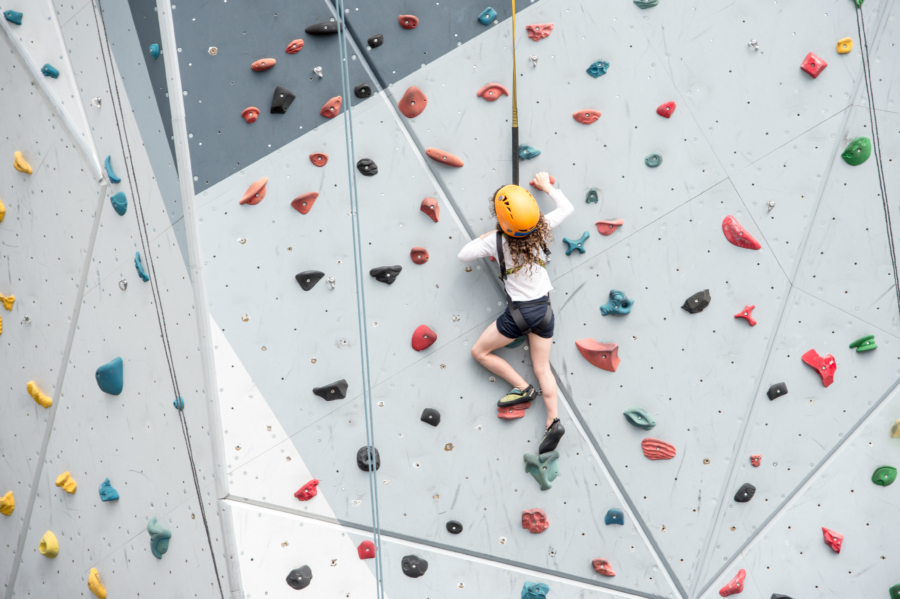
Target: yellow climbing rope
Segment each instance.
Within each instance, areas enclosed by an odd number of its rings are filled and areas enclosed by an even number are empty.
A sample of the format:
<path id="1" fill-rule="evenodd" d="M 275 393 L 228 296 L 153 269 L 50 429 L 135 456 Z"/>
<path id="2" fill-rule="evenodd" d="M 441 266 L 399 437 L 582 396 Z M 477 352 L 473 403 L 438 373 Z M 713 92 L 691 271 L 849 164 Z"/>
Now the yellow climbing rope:
<path id="1" fill-rule="evenodd" d="M 511 0 L 512 6 L 512 28 L 511 35 L 512 41 L 513 63 L 512 98 L 512 184 L 519 185 L 518 134 L 517 101 L 517 88 L 516 81 L 517 77 L 515 47 L 515 37 L 516 33 L 515 22 L 515 0 Z"/>

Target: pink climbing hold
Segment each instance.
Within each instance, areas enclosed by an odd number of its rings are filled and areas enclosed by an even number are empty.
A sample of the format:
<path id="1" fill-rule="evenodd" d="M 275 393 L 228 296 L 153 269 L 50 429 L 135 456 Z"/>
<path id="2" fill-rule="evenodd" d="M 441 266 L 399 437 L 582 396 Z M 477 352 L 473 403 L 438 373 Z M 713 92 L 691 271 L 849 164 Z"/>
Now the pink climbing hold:
<path id="1" fill-rule="evenodd" d="M 411 86 L 406 91 L 398 103 L 398 108 L 402 114 L 408 118 L 414 118 L 421 114 L 425 109 L 428 101 L 424 93 L 417 86 Z"/>
<path id="2" fill-rule="evenodd" d="M 653 438 L 647 438 L 642 441 L 642 450 L 645 456 L 651 460 L 667 460 L 673 458 L 676 454 L 676 450 L 674 446 L 666 442 Z"/>
<path id="3" fill-rule="evenodd" d="M 760 454 L 752 454 L 750 457 L 751 465 L 754 467 L 759 467 L 761 462 L 762 455 Z"/>
<path id="4" fill-rule="evenodd" d="M 413 247 L 410 253 L 410 256 L 413 262 L 419 265 L 424 264 L 428 261 L 429 257 L 429 253 L 425 248 L 419 247 Z"/>
<path id="5" fill-rule="evenodd" d="M 461 159 L 454 155 L 436 148 L 426 148 L 426 155 L 433 160 L 450 166 L 458 168 L 465 165 Z"/>
<path id="6" fill-rule="evenodd" d="M 427 197 L 420 203 L 420 211 L 426 214 L 435 222 L 439 222 L 440 208 L 436 199 L 432 197 Z"/>
<path id="7" fill-rule="evenodd" d="M 827 67 L 827 62 L 815 54 L 811 52 L 807 54 L 800 68 L 814 78 L 817 78 L 822 71 Z"/>
<path id="8" fill-rule="evenodd" d="M 623 225 L 624 221 L 621 219 L 616 219 L 614 220 L 601 220 L 596 222 L 595 224 L 599 233 L 602 235 L 606 236 L 610 235 L 617 230 L 617 228 Z"/>
<path id="9" fill-rule="evenodd" d="M 535 41 L 538 41 L 549 36 L 554 27 L 554 23 L 547 23 L 543 24 L 534 24 L 525 26 L 529 38 Z"/>
<path id="10" fill-rule="evenodd" d="M 821 357 L 814 349 L 811 349 L 802 355 L 803 362 L 816 370 L 820 376 L 825 387 L 830 386 L 833 382 L 834 374 L 836 371 L 836 362 L 834 357 L 830 354 Z"/>
<path id="11" fill-rule="evenodd" d="M 721 588 L 719 592 L 720 596 L 725 597 L 735 594 L 738 594 L 742 592 L 744 588 L 744 582 L 746 575 L 745 569 L 740 569 L 738 573 L 728 584 Z"/>
<path id="12" fill-rule="evenodd" d="M 656 110 L 657 114 L 661 116 L 666 118 L 670 118 L 676 107 L 675 102 L 671 101 L 660 105 Z"/>
<path id="13" fill-rule="evenodd" d="M 268 180 L 267 177 L 263 177 L 250 185 L 240 201 L 241 205 L 247 204 L 251 205 L 255 205 L 261 202 L 265 197 L 267 190 L 266 185 Z"/>
<path id="14" fill-rule="evenodd" d="M 577 340 L 576 345 L 584 358 L 589 362 L 598 368 L 612 372 L 615 372 L 620 362 L 620 359 L 617 354 L 618 346 L 615 342 L 606 344 L 597 342 L 592 337 L 587 339 Z"/>
<path id="15" fill-rule="evenodd" d="M 551 175 L 549 176 L 550 184 L 553 185 L 556 183 L 556 178 Z M 529 183 L 532 187 L 536 188 L 535 181 L 531 180 Z"/>
<path id="16" fill-rule="evenodd" d="M 842 543 L 844 536 L 822 526 L 822 531 L 824 540 L 836 553 L 840 553 Z"/>
<path id="17" fill-rule="evenodd" d="M 295 54 L 299 52 L 303 48 L 304 44 L 304 39 L 297 39 L 290 42 L 286 48 L 285 52 L 289 54 Z"/>
<path id="18" fill-rule="evenodd" d="M 339 114 L 342 103 L 342 96 L 336 96 L 325 103 L 320 111 L 320 115 L 327 118 L 333 118 Z"/>
<path id="19" fill-rule="evenodd" d="M 328 161 L 328 155 L 323 153 L 314 153 L 309 155 L 309 158 L 313 165 L 320 167 L 323 167 Z"/>
<path id="20" fill-rule="evenodd" d="M 534 534 L 541 533 L 549 527 L 549 522 L 546 514 L 542 509 L 534 508 L 535 509 L 524 510 L 522 513 L 522 527 Z"/>
<path id="21" fill-rule="evenodd" d="M 747 249 L 757 250 L 761 249 L 761 244 L 746 231 L 737 221 L 733 216 L 730 215 L 725 217 L 722 223 L 722 230 L 727 240 L 735 246 Z"/>
<path id="22" fill-rule="evenodd" d="M 592 561 L 592 565 L 595 571 L 605 576 L 612 577 L 616 575 L 616 574 L 612 567 L 607 559 L 603 558 L 598 558 L 593 560 Z"/>
<path id="23" fill-rule="evenodd" d="M 364 540 L 358 547 L 358 554 L 360 559 L 370 559 L 375 557 L 375 547 L 374 543 L 370 540 Z"/>
<path id="24" fill-rule="evenodd" d="M 252 123 L 256 121 L 260 113 L 259 109 L 252 106 L 247 108 L 242 111 L 241 115 L 247 123 Z"/>
<path id="25" fill-rule="evenodd" d="M 399 15 L 398 20 L 401 27 L 408 30 L 415 29 L 419 23 L 419 19 L 413 15 Z"/>
<path id="26" fill-rule="evenodd" d="M 308 501 L 317 495 L 317 486 L 320 482 L 316 479 L 312 479 L 295 492 L 294 495 L 299 501 Z"/>
<path id="27" fill-rule="evenodd" d="M 487 101 L 492 102 L 496 101 L 502 95 L 509 96 L 509 92 L 506 87 L 498 83 L 489 83 L 482 87 L 477 92 L 477 97 L 481 97 Z"/>
<path id="28" fill-rule="evenodd" d="M 587 125 L 595 122 L 601 117 L 601 112 L 593 109 L 584 109 L 573 113 L 573 119 L 580 123 Z"/>
<path id="29" fill-rule="evenodd" d="M 291 202 L 291 206 L 300 213 L 305 215 L 305 214 L 309 213 L 319 194 L 316 192 L 308 192 L 297 197 Z"/>
<path id="30" fill-rule="evenodd" d="M 734 315 L 734 318 L 742 318 L 746 319 L 750 326 L 756 326 L 757 322 L 752 315 L 752 310 L 755 309 L 755 305 L 745 305 L 742 311 Z"/>
<path id="31" fill-rule="evenodd" d="M 251 64 L 251 69 L 258 72 L 267 70 L 275 66 L 276 62 L 275 58 L 264 58 L 256 61 Z"/>
<path id="32" fill-rule="evenodd" d="M 412 348 L 416 351 L 421 351 L 428 348 L 436 342 L 437 338 L 436 333 L 427 326 L 423 324 L 418 327 L 415 331 L 412 338 Z"/>
<path id="33" fill-rule="evenodd" d="M 518 419 L 524 417 L 524 411 L 531 407 L 531 402 L 525 402 L 523 403 L 507 407 L 498 407 L 498 411 L 497 418 L 508 420 L 513 419 Z"/>

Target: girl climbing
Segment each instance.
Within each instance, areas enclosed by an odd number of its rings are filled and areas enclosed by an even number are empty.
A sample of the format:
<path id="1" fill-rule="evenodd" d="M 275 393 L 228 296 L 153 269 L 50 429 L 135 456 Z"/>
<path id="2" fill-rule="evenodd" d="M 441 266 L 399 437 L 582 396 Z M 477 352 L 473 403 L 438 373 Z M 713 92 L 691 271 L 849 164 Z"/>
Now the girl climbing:
<path id="1" fill-rule="evenodd" d="M 554 317 L 549 297 L 552 286 L 545 267 L 548 246 L 552 239 L 552 230 L 575 210 L 561 190 L 552 187 L 548 173 L 540 172 L 534 176 L 534 187 L 549 194 L 557 208 L 546 215 L 542 214 L 535 199 L 529 191 L 517 185 L 507 185 L 494 192 L 491 210 L 498 220 L 497 227 L 466 244 L 458 254 L 462 262 L 493 256 L 500 264 L 500 278 L 504 281 L 508 306 L 504 313 L 482 333 L 471 350 L 473 357 L 486 368 L 512 385 L 513 389 L 497 402 L 499 407 L 506 407 L 535 400 L 537 392 L 508 362 L 492 352 L 527 334 L 535 374 L 540 385 L 547 413 L 546 430 L 539 449 L 540 454 L 554 450 L 565 432 L 558 418 L 556 382 L 550 368 L 549 360 L 554 326 Z"/>

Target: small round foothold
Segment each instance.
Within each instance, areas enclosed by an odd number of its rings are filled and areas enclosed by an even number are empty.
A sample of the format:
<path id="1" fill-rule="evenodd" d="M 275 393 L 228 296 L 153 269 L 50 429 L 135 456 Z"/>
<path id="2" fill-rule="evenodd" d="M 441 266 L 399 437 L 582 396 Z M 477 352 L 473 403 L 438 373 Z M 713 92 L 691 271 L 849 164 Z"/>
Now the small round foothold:
<path id="1" fill-rule="evenodd" d="M 446 527 L 448 531 L 452 534 L 457 534 L 461 533 L 463 529 L 463 525 L 457 521 L 451 520 L 446 523 Z"/>
<path id="2" fill-rule="evenodd" d="M 91 104 L 93 106 L 100 109 L 102 101 L 100 97 L 96 97 L 92 99 Z"/>
<path id="3" fill-rule="evenodd" d="M 217 47 L 214 46 L 210 46 L 208 50 L 209 55 L 214 56 L 217 54 Z"/>
<path id="4" fill-rule="evenodd" d="M 26 324 L 30 324 L 31 323 L 31 319 L 29 315 L 26 314 L 23 319 L 22 322 L 22 323 Z"/>
<path id="5" fill-rule="evenodd" d="M 658 167 L 661 163 L 662 159 L 661 155 L 657 154 L 656 152 L 645 157 L 645 164 L 649 167 L 654 168 Z"/>
<path id="6" fill-rule="evenodd" d="M 253 106 L 247 108 L 242 111 L 241 115 L 247 123 L 252 123 L 256 121 L 260 113 L 259 109 Z"/>
<path id="7" fill-rule="evenodd" d="M 767 205 L 768 205 L 768 210 L 771 211 L 775 206 L 775 202 L 771 200 L 770 200 Z"/>
<path id="8" fill-rule="evenodd" d="M 529 57 L 532 62 L 534 68 L 535 66 L 536 68 L 538 60 L 538 56 L 536 55 L 532 55 Z"/>
<path id="9" fill-rule="evenodd" d="M 126 279 L 121 279 L 118 283 L 119 288 L 124 292 L 127 288 L 128 283 Z"/>
<path id="10" fill-rule="evenodd" d="M 759 50 L 759 46 L 757 40 L 753 39 L 752 39 L 748 42 L 748 46 L 753 48 L 753 49 L 758 51 Z"/>
<path id="11" fill-rule="evenodd" d="M 321 66 L 316 66 L 313 70 L 316 75 L 320 78 L 324 77 L 323 76 L 323 70 Z"/>

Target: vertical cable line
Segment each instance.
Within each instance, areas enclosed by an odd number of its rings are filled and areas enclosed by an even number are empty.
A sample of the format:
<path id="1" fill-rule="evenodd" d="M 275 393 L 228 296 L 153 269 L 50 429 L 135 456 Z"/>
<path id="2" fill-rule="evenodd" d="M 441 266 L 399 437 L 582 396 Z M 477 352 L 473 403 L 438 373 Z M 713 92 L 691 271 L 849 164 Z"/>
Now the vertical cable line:
<path id="1" fill-rule="evenodd" d="M 362 270 L 362 243 L 359 222 L 358 192 L 354 170 L 355 156 L 352 116 L 352 103 L 350 96 L 348 53 L 346 39 L 347 35 L 343 0 L 337 0 L 338 33 L 341 70 L 342 95 L 346 103 L 344 114 L 349 196 L 351 208 L 350 216 L 353 233 L 354 271 L 356 281 L 361 363 L 363 379 L 363 399 L 365 416 L 371 502 L 373 529 L 373 540 L 375 547 L 376 599 L 384 599 L 381 537 L 374 452 L 374 421 L 372 407 L 370 373 L 366 324 L 367 320 L 365 306 L 364 281 Z"/>

